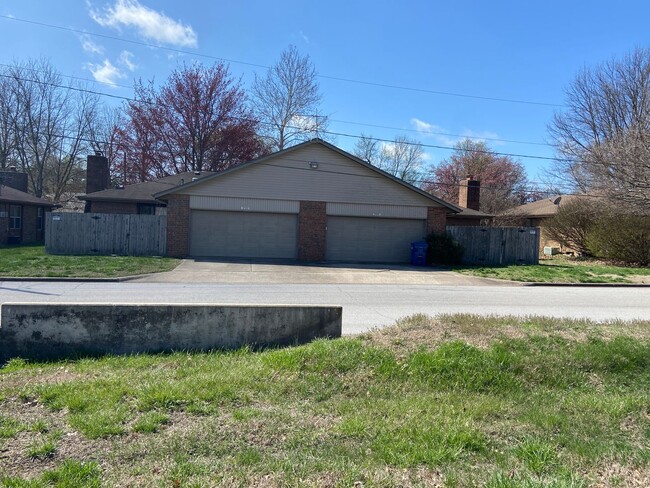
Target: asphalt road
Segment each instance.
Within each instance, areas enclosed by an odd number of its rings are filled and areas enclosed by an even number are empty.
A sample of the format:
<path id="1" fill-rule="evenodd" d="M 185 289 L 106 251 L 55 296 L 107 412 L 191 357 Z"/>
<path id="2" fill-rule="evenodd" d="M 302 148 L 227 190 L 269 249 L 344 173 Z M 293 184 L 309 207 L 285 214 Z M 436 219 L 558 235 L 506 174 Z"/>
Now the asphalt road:
<path id="1" fill-rule="evenodd" d="M 613 319 L 650 319 L 650 287 L 627 288 L 609 287 L 540 287 L 518 286 L 455 286 L 423 285 L 281 284 L 212 284 L 144 283 L 16 282 L 0 282 L 0 302 L 61 302 L 136 303 L 185 303 L 316 304 L 343 305 L 343 334 L 351 334 L 391 324 L 399 318 L 416 313 L 438 314 L 443 313 L 466 313 L 508 315 L 545 315 L 559 317 L 587 318 L 599 321 Z"/>

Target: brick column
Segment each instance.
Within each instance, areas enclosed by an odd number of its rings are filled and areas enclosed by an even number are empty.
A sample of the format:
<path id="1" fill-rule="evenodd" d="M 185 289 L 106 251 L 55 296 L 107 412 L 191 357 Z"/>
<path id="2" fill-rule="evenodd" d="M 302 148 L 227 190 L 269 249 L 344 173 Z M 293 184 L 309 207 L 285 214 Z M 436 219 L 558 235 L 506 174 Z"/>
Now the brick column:
<path id="1" fill-rule="evenodd" d="M 301 201 L 299 213 L 298 246 L 298 259 L 301 261 L 323 261 L 325 258 L 326 240 L 326 227 L 327 219 L 325 202 Z"/>
<path id="2" fill-rule="evenodd" d="M 447 209 L 443 207 L 428 207 L 427 218 L 427 235 L 433 232 L 437 232 L 442 233 L 446 231 L 446 215 Z"/>
<path id="3" fill-rule="evenodd" d="M 167 256 L 174 257 L 186 257 L 189 253 L 189 222 L 190 218 L 189 195 L 182 195 L 173 194 L 168 196 L 167 205 Z"/>

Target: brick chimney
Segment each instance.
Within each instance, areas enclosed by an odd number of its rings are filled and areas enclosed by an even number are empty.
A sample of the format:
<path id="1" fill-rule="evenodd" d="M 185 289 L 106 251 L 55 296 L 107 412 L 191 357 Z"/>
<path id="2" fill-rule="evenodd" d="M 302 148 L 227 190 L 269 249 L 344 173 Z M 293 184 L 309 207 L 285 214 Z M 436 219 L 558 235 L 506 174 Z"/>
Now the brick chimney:
<path id="1" fill-rule="evenodd" d="M 459 190 L 459 206 L 479 211 L 480 201 L 480 181 L 474 179 L 472 175 L 468 175 L 464 180 L 461 180 Z"/>
<path id="2" fill-rule="evenodd" d="M 108 159 L 104 156 L 100 154 L 87 156 L 86 194 L 87 194 L 108 189 L 110 182 L 109 166 Z"/>
<path id="3" fill-rule="evenodd" d="M 18 172 L 16 166 L 11 166 L 4 170 L 0 170 L 0 185 L 2 185 L 13 188 L 20 191 L 27 192 L 28 190 L 28 177 L 27 173 Z"/>

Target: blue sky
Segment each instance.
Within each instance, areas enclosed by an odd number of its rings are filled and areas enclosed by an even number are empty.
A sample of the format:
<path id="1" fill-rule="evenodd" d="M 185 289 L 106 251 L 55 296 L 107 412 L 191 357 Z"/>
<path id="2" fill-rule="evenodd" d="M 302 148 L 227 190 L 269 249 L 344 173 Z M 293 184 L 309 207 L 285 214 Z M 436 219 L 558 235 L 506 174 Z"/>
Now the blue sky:
<path id="1" fill-rule="evenodd" d="M 320 75 L 324 114 L 331 116 L 330 130 L 342 134 L 366 134 L 389 139 L 400 133 L 434 146 L 452 146 L 462 135 L 485 139 L 498 152 L 550 157 L 555 153 L 548 143 L 547 125 L 564 100 L 564 90 L 578 71 L 650 43 L 649 15 L 650 3 L 639 1 L 548 1 L 544 2 L 414 1 L 242 1 L 64 0 L 48 2 L 36 0 L 0 0 L 0 15 L 84 31 L 87 35 L 0 17 L 0 64 L 44 56 L 63 74 L 103 82 L 94 84 L 94 90 L 121 96 L 131 96 L 133 78 L 164 80 L 178 62 L 214 62 L 199 55 L 229 59 L 231 71 L 247 85 L 263 68 L 250 65 L 270 66 L 290 43 L 310 56 Z M 521 157 L 531 180 L 540 181 L 551 162 Z M 429 161 L 434 164 L 451 154 L 449 150 L 426 147 Z M 340 135 L 333 142 L 351 151 L 356 139 Z M 180 53 L 122 41 L 142 42 L 185 51 Z M 494 98 L 542 103 L 517 103 L 472 97 Z M 101 38 L 90 34 L 99 34 L 120 39 Z M 446 92 L 464 96 L 446 95 L 432 92 Z M 398 87 L 374 86 L 369 83 Z"/>

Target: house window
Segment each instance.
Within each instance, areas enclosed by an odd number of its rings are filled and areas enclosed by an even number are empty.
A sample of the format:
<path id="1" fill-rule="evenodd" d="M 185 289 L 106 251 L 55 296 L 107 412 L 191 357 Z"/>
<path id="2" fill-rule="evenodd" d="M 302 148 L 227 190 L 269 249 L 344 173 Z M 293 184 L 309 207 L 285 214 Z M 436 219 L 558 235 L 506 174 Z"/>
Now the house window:
<path id="1" fill-rule="evenodd" d="M 42 207 L 38 207 L 37 212 L 37 230 L 43 230 L 44 216 L 44 208 Z"/>
<path id="2" fill-rule="evenodd" d="M 9 213 L 10 220 L 10 224 L 9 228 L 13 230 L 22 229 L 22 207 L 17 205 L 11 205 Z"/>
<path id="3" fill-rule="evenodd" d="M 155 215 L 155 212 L 156 206 L 151 204 L 138 204 L 138 214 L 147 215 Z"/>
<path id="4" fill-rule="evenodd" d="M 0 218 L 8 218 L 8 214 L 7 205 L 0 205 Z"/>

